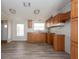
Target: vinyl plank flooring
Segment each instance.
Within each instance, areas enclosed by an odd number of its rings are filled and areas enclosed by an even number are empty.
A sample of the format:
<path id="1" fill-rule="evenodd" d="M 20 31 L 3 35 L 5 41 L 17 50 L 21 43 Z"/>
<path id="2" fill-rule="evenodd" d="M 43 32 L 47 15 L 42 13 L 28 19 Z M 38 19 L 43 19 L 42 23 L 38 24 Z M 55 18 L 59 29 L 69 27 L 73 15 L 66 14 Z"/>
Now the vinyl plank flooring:
<path id="1" fill-rule="evenodd" d="M 54 51 L 52 47 L 49 45 L 45 43 L 40 43 L 36 44 L 32 43 L 20 42 L 12 42 L 8 44 L 9 43 L 7 43 L 3 45 L 2 44 L 1 53 L 1 59 L 70 59 L 69 56 L 70 55 L 64 52 L 58 52 Z"/>

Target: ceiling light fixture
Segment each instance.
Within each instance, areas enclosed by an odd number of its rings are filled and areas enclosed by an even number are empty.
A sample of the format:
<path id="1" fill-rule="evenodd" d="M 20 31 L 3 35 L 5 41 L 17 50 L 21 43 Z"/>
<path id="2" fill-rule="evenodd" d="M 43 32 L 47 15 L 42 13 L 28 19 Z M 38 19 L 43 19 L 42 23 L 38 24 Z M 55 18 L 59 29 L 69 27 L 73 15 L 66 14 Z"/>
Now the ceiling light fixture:
<path id="1" fill-rule="evenodd" d="M 15 14 L 16 14 L 16 10 L 14 9 L 9 9 L 10 13 Z"/>
<path id="2" fill-rule="evenodd" d="M 34 9 L 34 14 L 39 14 L 40 12 L 39 8 L 38 10 L 37 8 L 35 11 Z"/>
<path id="3" fill-rule="evenodd" d="M 24 7 L 30 7 L 31 5 L 31 3 L 29 2 L 23 2 Z"/>

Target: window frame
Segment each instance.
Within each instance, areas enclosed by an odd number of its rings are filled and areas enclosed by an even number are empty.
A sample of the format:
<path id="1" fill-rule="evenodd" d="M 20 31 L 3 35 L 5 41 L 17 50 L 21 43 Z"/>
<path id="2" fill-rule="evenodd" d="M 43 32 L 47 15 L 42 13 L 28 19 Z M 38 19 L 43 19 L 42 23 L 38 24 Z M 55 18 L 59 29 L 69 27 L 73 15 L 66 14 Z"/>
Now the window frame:
<path id="1" fill-rule="evenodd" d="M 16 36 L 24 36 L 24 24 L 16 24 Z"/>
<path id="2" fill-rule="evenodd" d="M 34 23 L 34 31 L 44 31 L 45 29 L 45 23 Z M 38 26 L 37 25 L 38 29 L 35 29 L 35 24 L 38 24 Z M 42 26 L 39 24 L 43 24 L 43 26 Z M 42 29 L 38 27 L 43 27 Z"/>

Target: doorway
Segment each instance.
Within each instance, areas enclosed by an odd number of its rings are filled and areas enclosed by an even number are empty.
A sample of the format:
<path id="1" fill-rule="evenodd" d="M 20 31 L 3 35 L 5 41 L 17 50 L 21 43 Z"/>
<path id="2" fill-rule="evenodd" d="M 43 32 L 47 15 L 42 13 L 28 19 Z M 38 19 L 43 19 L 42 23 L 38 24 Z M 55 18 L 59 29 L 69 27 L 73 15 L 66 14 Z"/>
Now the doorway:
<path id="1" fill-rule="evenodd" d="M 8 21 L 6 20 L 1 20 L 1 40 L 8 40 Z"/>

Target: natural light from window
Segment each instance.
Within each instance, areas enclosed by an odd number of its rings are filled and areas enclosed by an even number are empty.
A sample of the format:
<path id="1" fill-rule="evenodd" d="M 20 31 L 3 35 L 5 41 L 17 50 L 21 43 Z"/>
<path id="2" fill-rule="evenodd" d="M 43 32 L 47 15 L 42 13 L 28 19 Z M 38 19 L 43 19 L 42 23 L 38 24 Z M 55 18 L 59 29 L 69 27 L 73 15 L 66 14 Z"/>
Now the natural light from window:
<path id="1" fill-rule="evenodd" d="M 34 23 L 34 30 L 41 31 L 45 30 L 45 24 L 43 23 Z"/>
<path id="2" fill-rule="evenodd" d="M 17 24 L 17 36 L 24 36 L 24 24 Z"/>

